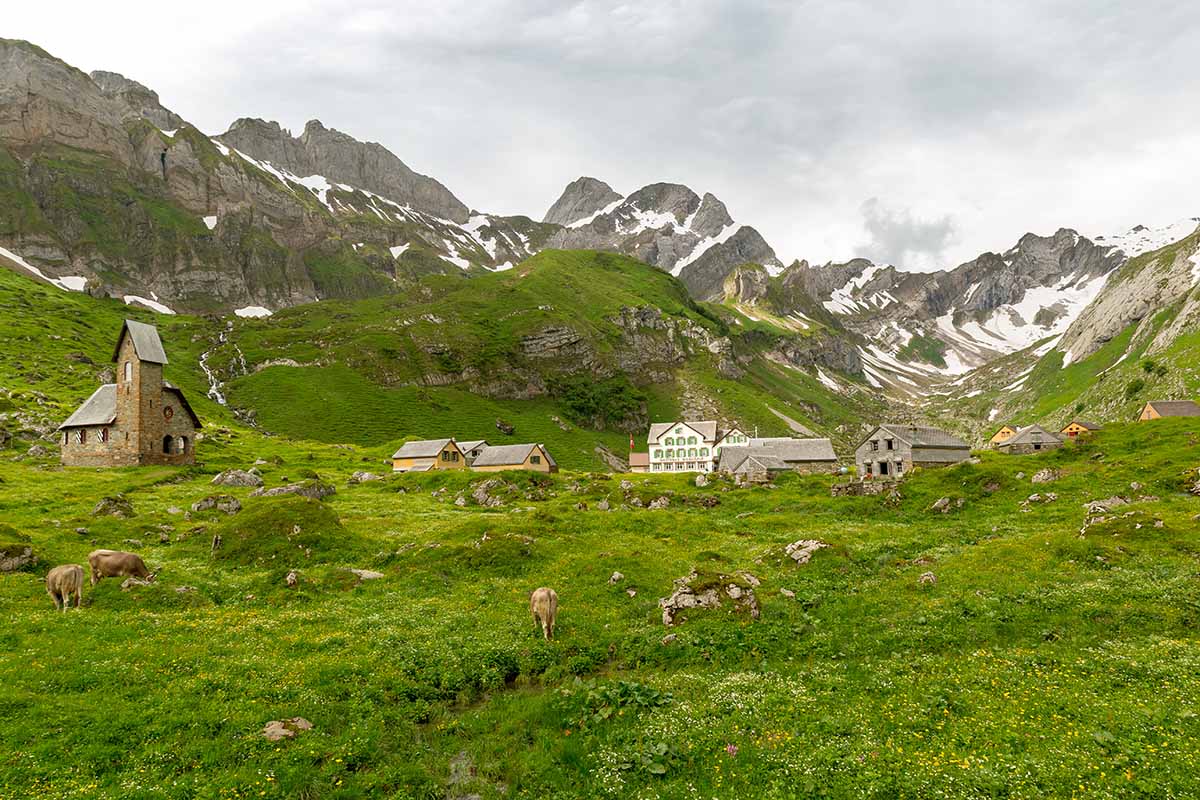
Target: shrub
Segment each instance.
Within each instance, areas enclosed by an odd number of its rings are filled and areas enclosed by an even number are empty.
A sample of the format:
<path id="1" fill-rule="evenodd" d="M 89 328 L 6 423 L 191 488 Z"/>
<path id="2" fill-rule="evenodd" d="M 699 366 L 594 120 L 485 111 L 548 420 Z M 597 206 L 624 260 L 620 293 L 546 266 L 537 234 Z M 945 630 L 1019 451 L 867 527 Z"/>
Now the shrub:
<path id="1" fill-rule="evenodd" d="M 1126 399 L 1131 399 L 1137 396 L 1145 386 L 1145 381 L 1139 377 L 1127 383 L 1125 390 L 1125 395 Z"/>

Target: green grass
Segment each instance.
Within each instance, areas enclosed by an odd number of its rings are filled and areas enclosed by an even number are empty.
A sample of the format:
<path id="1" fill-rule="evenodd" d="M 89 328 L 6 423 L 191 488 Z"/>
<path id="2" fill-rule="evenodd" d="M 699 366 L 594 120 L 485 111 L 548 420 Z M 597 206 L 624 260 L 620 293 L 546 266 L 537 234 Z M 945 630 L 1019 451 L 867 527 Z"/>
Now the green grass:
<path id="1" fill-rule="evenodd" d="M 918 361 L 930 364 L 940 368 L 946 368 L 946 363 L 944 356 L 946 349 L 945 343 L 935 337 L 916 335 L 896 354 L 901 361 Z"/>
<path id="2" fill-rule="evenodd" d="M 0 576 L 0 599 L 10 618 L 0 656 L 0 796 L 163 797 L 441 797 L 457 792 L 504 797 L 927 797 L 1190 796 L 1199 790 L 1200 721 L 1189 710 L 1200 683 L 1200 592 L 1196 585 L 1195 499 L 1180 493 L 1182 470 L 1200 455 L 1192 427 L 1182 420 L 1107 429 L 1088 443 L 1033 457 L 985 455 L 981 464 L 914 473 L 895 504 L 876 498 L 829 499 L 827 478 L 783 477 L 775 489 L 694 488 L 687 477 L 636 477 L 629 496 L 674 495 L 668 510 L 621 509 L 627 494 L 611 479 L 515 476 L 500 509 L 453 504 L 485 476 L 443 473 L 346 486 L 362 451 L 263 439 L 245 431 L 203 445 L 206 467 L 66 471 L 47 463 L 0 461 L 0 514 L 31 540 L 43 560 L 38 572 Z M 82 560 L 92 547 L 126 547 L 130 537 L 159 575 L 157 585 L 122 592 L 114 579 L 86 589 L 83 611 L 57 614 L 39 584 L 45 567 Z M 211 473 L 256 457 L 269 487 L 314 470 L 340 490 L 321 504 L 289 498 L 249 499 L 238 517 L 188 520 L 171 513 L 212 492 Z M 722 612 L 694 613 L 666 646 L 657 601 L 692 568 L 755 575 L 762 616 L 757 622 Z M 1079 537 L 1083 501 L 1129 491 L 1131 479 L 1159 498 L 1128 506 L 1135 513 Z M 527 593 L 542 584 L 560 593 L 558 640 L 544 644 L 527 617 Z M 256 735 L 268 720 L 304 716 L 316 726 L 294 741 L 271 744 Z M 120 491 L 132 500 L 138 515 L 130 521 L 92 519 L 94 498 Z M 785 543 L 810 536 L 831 544 L 801 568 L 782 555 Z M 1036 487 L 1015 476 L 1045 466 L 1061 469 L 1059 482 Z M 1058 501 L 1015 513 L 1032 490 L 1057 492 Z M 308 556 L 285 541 L 295 527 L 314 536 Z M 964 507 L 944 516 L 929 509 L 942 496 L 964 498 Z M 452 763 L 466 753 L 466 782 L 448 789 Z M 348 567 L 378 569 L 383 580 L 358 582 Z M 236 557 L 208 555 L 214 530 Z M 576 512 L 606 496 L 618 510 Z M 288 590 L 282 577 L 294 568 L 300 585 Z M 937 574 L 936 586 L 917 584 L 925 570 Z M 721 500 L 712 510 L 697 503 L 706 494 Z"/>

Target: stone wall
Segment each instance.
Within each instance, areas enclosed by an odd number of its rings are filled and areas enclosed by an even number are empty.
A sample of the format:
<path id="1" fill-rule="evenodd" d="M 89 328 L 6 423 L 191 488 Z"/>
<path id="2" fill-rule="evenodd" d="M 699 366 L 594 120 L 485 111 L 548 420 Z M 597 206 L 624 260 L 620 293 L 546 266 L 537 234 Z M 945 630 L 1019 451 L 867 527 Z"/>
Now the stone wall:
<path id="1" fill-rule="evenodd" d="M 1033 444 L 1026 443 L 1004 446 L 1000 448 L 1000 452 L 1011 455 L 1026 455 L 1043 452 L 1056 449 L 1062 446 L 1063 442 L 1041 442 L 1041 449 L 1035 450 Z"/>

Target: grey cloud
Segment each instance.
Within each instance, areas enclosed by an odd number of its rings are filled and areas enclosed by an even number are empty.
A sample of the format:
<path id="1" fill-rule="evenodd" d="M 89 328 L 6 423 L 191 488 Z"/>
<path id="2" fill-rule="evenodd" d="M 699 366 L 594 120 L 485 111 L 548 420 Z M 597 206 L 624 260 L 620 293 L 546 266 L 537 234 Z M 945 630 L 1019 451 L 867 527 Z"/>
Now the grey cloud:
<path id="1" fill-rule="evenodd" d="M 876 198 L 870 198 L 861 205 L 863 226 L 870 240 L 860 246 L 856 254 L 879 263 L 888 263 L 901 267 L 930 269 L 942 266 L 945 252 L 956 236 L 955 224 L 951 215 L 929 220 L 918 219 L 907 209 L 896 210 L 886 207 Z"/>

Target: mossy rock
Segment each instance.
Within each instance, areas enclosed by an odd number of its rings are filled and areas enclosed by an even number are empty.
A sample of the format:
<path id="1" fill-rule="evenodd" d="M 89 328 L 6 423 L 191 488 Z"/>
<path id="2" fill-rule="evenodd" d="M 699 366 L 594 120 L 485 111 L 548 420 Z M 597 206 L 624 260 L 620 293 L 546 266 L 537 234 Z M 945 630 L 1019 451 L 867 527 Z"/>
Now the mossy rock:
<path id="1" fill-rule="evenodd" d="M 287 566 L 334 561 L 352 561 L 361 554 L 363 543 L 343 527 L 336 513 L 319 501 L 296 495 L 258 499 L 248 502 L 241 513 L 226 520 L 210 529 L 214 536 L 220 536 L 220 546 L 212 553 L 217 560 L 239 564 L 256 565 L 283 562 Z"/>
<path id="2" fill-rule="evenodd" d="M 33 552 L 30 538 L 9 525 L 0 523 L 0 573 L 20 571 L 29 569 L 36 564 L 37 559 Z"/>

